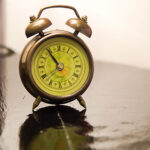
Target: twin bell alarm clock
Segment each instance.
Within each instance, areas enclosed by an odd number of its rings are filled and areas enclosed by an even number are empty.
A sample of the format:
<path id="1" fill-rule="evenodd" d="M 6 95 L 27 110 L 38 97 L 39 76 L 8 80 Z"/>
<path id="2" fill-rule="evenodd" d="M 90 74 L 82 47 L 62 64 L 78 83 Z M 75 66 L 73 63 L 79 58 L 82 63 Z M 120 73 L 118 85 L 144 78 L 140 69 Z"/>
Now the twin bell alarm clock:
<path id="1" fill-rule="evenodd" d="M 23 84 L 29 93 L 35 97 L 36 99 L 33 104 L 33 110 L 38 106 L 41 101 L 51 104 L 60 104 L 67 103 L 74 100 L 78 100 L 81 105 L 86 108 L 85 102 L 81 95 L 84 93 L 90 84 L 93 76 L 94 67 L 93 66 L 93 61 L 91 53 L 89 49 L 82 39 L 77 36 L 79 32 L 83 34 L 88 37 L 91 37 L 92 31 L 90 27 L 87 23 L 87 17 L 80 17 L 78 12 L 74 7 L 63 5 L 56 5 L 52 6 L 49 6 L 41 9 L 36 17 L 34 16 L 30 17 L 30 23 L 27 27 L 25 31 L 27 38 L 34 36 L 27 44 L 22 52 L 19 65 L 20 75 Z M 61 30 L 56 30 L 45 32 L 42 31 L 52 25 L 51 21 L 47 18 L 42 18 L 40 17 L 43 11 L 51 8 L 65 8 L 73 10 L 77 18 L 72 18 L 66 21 L 66 25 L 74 29 L 73 34 L 67 31 Z"/>

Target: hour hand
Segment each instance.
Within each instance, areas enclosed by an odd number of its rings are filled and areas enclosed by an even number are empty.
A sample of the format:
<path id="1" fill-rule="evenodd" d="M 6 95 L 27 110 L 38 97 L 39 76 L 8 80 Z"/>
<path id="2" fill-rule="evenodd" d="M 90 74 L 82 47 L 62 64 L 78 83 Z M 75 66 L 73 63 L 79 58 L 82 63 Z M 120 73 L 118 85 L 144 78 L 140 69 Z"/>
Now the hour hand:
<path id="1" fill-rule="evenodd" d="M 58 61 L 57 61 L 53 55 L 52 55 L 50 50 L 48 49 L 46 49 L 53 60 L 57 65 L 59 65 Z"/>

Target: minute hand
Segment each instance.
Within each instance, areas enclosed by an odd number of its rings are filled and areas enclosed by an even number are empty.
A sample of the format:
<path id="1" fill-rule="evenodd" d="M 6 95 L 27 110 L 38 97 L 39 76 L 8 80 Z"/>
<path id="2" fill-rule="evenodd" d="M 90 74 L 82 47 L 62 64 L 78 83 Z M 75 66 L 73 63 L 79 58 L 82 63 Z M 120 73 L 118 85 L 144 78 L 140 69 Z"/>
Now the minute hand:
<path id="1" fill-rule="evenodd" d="M 58 66 L 59 64 L 58 62 L 53 55 L 51 53 L 49 49 L 47 49 L 48 52 L 51 57 Z"/>

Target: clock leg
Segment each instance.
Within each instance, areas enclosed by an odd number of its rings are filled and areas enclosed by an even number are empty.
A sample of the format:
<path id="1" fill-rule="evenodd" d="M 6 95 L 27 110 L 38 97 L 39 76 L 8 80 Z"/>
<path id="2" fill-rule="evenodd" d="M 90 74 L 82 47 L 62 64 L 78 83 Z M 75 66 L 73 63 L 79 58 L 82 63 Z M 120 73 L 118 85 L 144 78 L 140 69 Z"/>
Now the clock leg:
<path id="1" fill-rule="evenodd" d="M 38 96 L 35 100 L 32 107 L 32 111 L 34 111 L 35 108 L 40 104 L 41 100 L 42 100 L 40 96 Z"/>
<path id="2" fill-rule="evenodd" d="M 83 106 L 86 110 L 86 104 L 82 96 L 80 94 L 77 98 L 77 99 L 81 106 Z"/>

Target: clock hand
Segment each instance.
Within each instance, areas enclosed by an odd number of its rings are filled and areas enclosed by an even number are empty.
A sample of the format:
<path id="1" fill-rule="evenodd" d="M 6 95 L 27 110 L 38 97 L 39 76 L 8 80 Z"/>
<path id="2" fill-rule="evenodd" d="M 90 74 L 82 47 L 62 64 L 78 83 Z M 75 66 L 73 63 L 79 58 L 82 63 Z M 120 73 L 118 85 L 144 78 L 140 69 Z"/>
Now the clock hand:
<path id="1" fill-rule="evenodd" d="M 49 49 L 46 49 L 53 60 L 56 64 L 56 69 L 60 71 L 64 69 L 64 67 L 63 63 L 60 62 L 60 64 L 51 53 Z"/>
<path id="2" fill-rule="evenodd" d="M 59 64 L 58 62 L 53 55 L 51 53 L 49 49 L 46 49 L 53 60 L 58 66 Z"/>
<path id="3" fill-rule="evenodd" d="M 55 69 L 56 70 L 52 71 L 50 75 L 47 79 L 48 80 L 59 70 Z"/>

